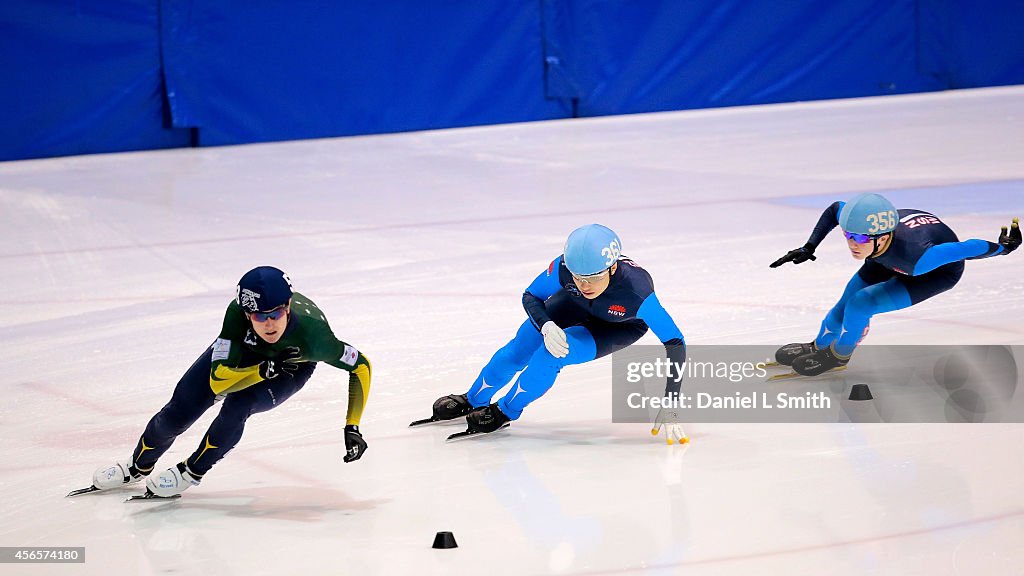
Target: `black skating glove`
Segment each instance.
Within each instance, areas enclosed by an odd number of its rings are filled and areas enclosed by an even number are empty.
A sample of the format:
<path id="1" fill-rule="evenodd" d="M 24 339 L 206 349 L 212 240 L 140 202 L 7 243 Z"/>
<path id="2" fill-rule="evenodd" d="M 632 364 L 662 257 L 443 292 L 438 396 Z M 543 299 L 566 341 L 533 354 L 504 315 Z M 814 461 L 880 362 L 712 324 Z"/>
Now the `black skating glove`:
<path id="1" fill-rule="evenodd" d="M 298 359 L 300 355 L 299 349 L 295 347 L 286 347 L 277 358 L 263 361 L 259 365 L 259 375 L 265 380 L 269 380 L 280 377 L 289 378 L 293 377 L 298 368 Z"/>
<path id="2" fill-rule="evenodd" d="M 367 448 L 367 445 L 356 425 L 346 425 L 344 430 L 346 449 L 346 456 L 342 459 L 347 463 L 360 459 Z"/>
<path id="3" fill-rule="evenodd" d="M 1022 244 L 1022 234 L 1019 225 L 1019 218 L 1014 218 L 1011 226 L 1009 232 L 1005 226 L 1001 228 L 1001 233 L 998 240 L 998 244 L 1004 248 L 1004 254 L 1009 254 Z"/>
<path id="4" fill-rule="evenodd" d="M 776 268 L 787 262 L 792 262 L 795 264 L 799 264 L 809 260 L 817 260 L 814 255 L 815 247 L 812 243 L 808 243 L 801 247 L 790 251 L 787 254 L 770 264 L 770 268 Z"/>

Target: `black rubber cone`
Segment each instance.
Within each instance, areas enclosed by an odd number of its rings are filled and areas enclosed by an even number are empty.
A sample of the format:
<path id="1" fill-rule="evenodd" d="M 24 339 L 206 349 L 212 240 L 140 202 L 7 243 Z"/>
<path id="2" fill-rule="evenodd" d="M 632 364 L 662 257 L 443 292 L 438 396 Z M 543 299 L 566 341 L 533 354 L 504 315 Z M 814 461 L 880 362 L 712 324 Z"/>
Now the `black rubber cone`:
<path id="1" fill-rule="evenodd" d="M 443 531 L 436 533 L 432 548 L 437 549 L 446 549 L 457 548 L 457 544 L 452 532 Z"/>
<path id="2" fill-rule="evenodd" d="M 854 401 L 861 401 L 872 400 L 873 398 L 872 394 L 869 388 L 866 384 L 855 384 L 852 388 L 849 396 L 849 400 Z"/>

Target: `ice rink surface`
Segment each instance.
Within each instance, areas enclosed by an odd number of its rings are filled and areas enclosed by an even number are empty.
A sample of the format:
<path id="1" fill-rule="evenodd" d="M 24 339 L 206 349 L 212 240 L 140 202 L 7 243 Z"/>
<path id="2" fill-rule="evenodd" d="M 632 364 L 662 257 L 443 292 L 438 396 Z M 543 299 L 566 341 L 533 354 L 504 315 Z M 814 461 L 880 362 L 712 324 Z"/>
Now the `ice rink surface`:
<path id="1" fill-rule="evenodd" d="M 961 237 L 994 240 L 1012 216 L 1024 216 L 1024 88 L 1001 89 L 645 115 L 262 145 L 75 157 L 0 164 L 0 261 L 4 267 L 3 401 L 0 405 L 0 546 L 85 546 L 85 565 L 0 565 L 1 574 L 418 574 L 715 575 L 784 574 L 1020 574 L 1024 563 L 1024 425 L 688 425 L 691 445 L 673 448 L 650 436 L 647 425 L 611 424 L 610 359 L 565 369 L 552 390 L 501 435 L 446 445 L 443 438 L 460 427 L 405 428 L 440 395 L 465 391 L 489 357 L 522 323 L 521 291 L 561 250 L 566 234 L 579 225 L 597 221 L 617 230 L 630 257 L 652 272 L 660 299 L 692 344 L 776 344 L 809 339 L 857 266 L 837 232 L 822 243 L 816 262 L 770 270 L 768 263 L 804 242 L 823 208 L 862 191 L 882 191 L 899 207 L 927 209 L 941 216 Z M 362 461 L 342 464 L 348 374 L 322 364 L 303 391 L 273 411 L 252 417 L 240 446 L 177 502 L 122 503 L 131 490 L 65 499 L 65 492 L 88 484 L 94 468 L 128 456 L 148 418 L 166 402 L 178 377 L 215 337 L 238 278 L 251 266 L 280 266 L 325 311 L 338 337 L 359 347 L 374 362 L 373 386 L 361 427 L 370 446 Z M 1024 253 L 970 262 L 958 287 L 916 307 L 874 318 L 869 343 L 1024 344 Z M 180 438 L 158 465 L 164 469 L 193 452 L 216 409 Z M 435 531 L 453 530 L 459 549 L 431 550 Z"/>

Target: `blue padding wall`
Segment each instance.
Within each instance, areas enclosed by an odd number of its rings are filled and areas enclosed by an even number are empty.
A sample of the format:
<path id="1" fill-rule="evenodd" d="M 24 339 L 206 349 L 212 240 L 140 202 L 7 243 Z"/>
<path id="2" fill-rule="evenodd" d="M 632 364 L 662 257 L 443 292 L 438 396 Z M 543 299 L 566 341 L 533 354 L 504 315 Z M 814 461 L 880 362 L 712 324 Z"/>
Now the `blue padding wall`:
<path id="1" fill-rule="evenodd" d="M 478 0 L 348 0 L 344 2 L 248 0 L 103 0 L 5 0 L 0 11 L 0 160 L 112 151 L 212 145 L 389 132 L 585 116 L 889 94 L 1024 83 L 1024 3 L 1020 0 Z"/>
<path id="2" fill-rule="evenodd" d="M 545 99 L 540 12 L 537 0 L 403 1 L 355 0 L 343 2 L 256 2 L 239 0 L 203 1 L 166 1 L 162 29 L 169 100 L 175 125 L 199 128 L 199 142 L 205 145 L 401 131 L 566 117 L 565 103 Z"/>
<path id="3" fill-rule="evenodd" d="M 595 0 L 564 3 L 550 1 L 546 18 L 559 33 L 549 36 L 549 61 L 566 67 L 557 77 L 572 79 L 555 93 L 579 97 L 579 113 L 584 116 L 912 92 L 946 88 L 937 79 L 919 74 L 916 60 L 917 0 L 806 0 L 799 2 L 723 0 L 660 2 L 605 2 Z"/>
<path id="4" fill-rule="evenodd" d="M 918 0 L 921 71 L 939 80 L 945 88 L 967 88 L 1024 83 L 1024 1 L 1018 0 Z"/>
<path id="5" fill-rule="evenodd" d="M 80 2 L 69 0 L 0 0 L 0 160 L 101 152 L 189 146 L 189 130 L 173 130 L 164 115 L 158 27 L 158 4 L 152 0 L 104 0 L 100 2 Z"/>

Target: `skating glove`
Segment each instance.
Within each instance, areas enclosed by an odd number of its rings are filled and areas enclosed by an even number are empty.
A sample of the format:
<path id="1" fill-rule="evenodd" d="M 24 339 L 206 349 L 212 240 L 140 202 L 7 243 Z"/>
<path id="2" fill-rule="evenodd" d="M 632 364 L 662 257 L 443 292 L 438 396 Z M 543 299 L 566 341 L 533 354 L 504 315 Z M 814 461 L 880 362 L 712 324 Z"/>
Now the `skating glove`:
<path id="1" fill-rule="evenodd" d="M 998 240 L 999 245 L 1004 248 L 1004 254 L 1009 254 L 1022 244 L 1022 234 L 1019 225 L 1019 218 L 1014 218 L 1011 226 L 1009 232 L 1005 226 L 1001 228 L 1001 233 Z"/>
<path id="2" fill-rule="evenodd" d="M 817 260 L 814 255 L 815 247 L 812 243 L 808 243 L 801 247 L 790 251 L 787 254 L 770 264 L 770 268 L 776 268 L 787 262 L 792 262 L 795 264 L 799 264 L 809 260 Z"/>
<path id="3" fill-rule="evenodd" d="M 654 425 L 651 430 L 652 435 L 657 436 L 663 429 L 666 436 L 666 443 L 670 445 L 677 443 L 681 445 L 689 442 L 689 439 L 685 433 L 682 426 L 679 422 L 679 415 L 677 409 L 664 407 L 658 410 Z"/>
<path id="4" fill-rule="evenodd" d="M 289 378 L 293 377 L 298 368 L 298 359 L 300 355 L 299 349 L 295 347 L 287 347 L 277 358 L 263 361 L 259 365 L 259 373 L 261 378 L 268 380 L 280 377 Z"/>
<path id="5" fill-rule="evenodd" d="M 544 338 L 544 343 L 547 350 L 556 358 L 562 358 L 568 355 L 569 348 L 565 332 L 557 325 L 552 321 L 547 321 L 541 328 L 541 332 Z"/>
<path id="6" fill-rule="evenodd" d="M 346 449 L 346 455 L 343 459 L 346 464 L 359 459 L 368 447 L 356 425 L 346 425 L 344 430 Z"/>

